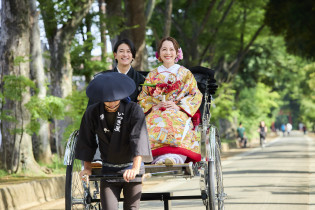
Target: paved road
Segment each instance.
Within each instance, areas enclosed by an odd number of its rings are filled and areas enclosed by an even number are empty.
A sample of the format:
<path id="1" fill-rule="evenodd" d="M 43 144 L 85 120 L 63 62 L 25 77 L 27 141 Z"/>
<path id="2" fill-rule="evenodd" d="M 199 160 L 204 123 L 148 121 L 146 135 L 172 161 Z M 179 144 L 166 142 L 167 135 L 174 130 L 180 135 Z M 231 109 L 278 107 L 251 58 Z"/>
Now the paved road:
<path id="1" fill-rule="evenodd" d="M 315 210 L 315 140 L 305 136 L 298 132 L 294 132 L 289 136 L 278 138 L 271 142 L 264 149 L 258 148 L 252 149 L 246 152 L 223 161 L 223 171 L 225 191 L 228 195 L 225 205 L 225 210 Z M 152 190 L 163 191 L 169 190 L 174 192 L 174 195 L 191 194 L 199 194 L 198 188 L 199 184 L 197 179 L 187 180 L 167 182 Z M 173 209 L 195 209 L 193 210 L 205 209 L 199 201 L 192 200 L 190 201 L 181 201 L 177 202 L 173 201 Z M 150 204 L 143 205 L 144 209 L 159 209 Z"/>
<path id="2" fill-rule="evenodd" d="M 294 132 L 291 136 L 278 138 L 271 142 L 263 149 L 259 148 L 251 149 L 241 154 L 222 161 L 225 191 L 229 195 L 225 202 L 225 210 L 315 210 L 315 140 L 303 135 L 298 132 Z M 167 180 L 157 185 L 153 185 L 145 190 L 145 192 L 173 192 L 174 195 L 196 195 L 200 194 L 199 185 L 199 178 L 189 179 L 178 178 L 171 180 Z M 172 201 L 172 209 L 187 209 L 200 210 L 205 208 L 200 200 L 186 200 L 184 201 Z M 141 202 L 141 209 L 148 210 L 163 209 L 163 203 L 159 201 L 155 202 Z M 64 205 L 63 200 L 59 200 L 52 205 L 46 204 L 35 209 L 63 209 Z"/>
<path id="3" fill-rule="evenodd" d="M 311 210 L 315 209 L 315 140 L 303 135 L 299 132 L 295 132 L 290 136 L 279 138 L 268 145 L 263 150 L 257 148 L 239 156 L 223 162 L 225 192 L 230 196 L 226 202 L 226 210 L 242 210 L 246 209 L 265 210 Z"/>

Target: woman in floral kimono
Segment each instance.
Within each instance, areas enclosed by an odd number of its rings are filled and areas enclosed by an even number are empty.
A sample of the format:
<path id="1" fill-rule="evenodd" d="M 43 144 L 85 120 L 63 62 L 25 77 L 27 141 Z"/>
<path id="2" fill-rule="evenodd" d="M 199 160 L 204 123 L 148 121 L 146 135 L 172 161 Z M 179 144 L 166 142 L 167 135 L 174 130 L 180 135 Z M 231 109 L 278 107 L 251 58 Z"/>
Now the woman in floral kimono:
<path id="1" fill-rule="evenodd" d="M 149 73 L 141 92 L 138 97 L 139 104 L 143 109 L 146 116 L 146 120 L 152 152 L 155 159 L 152 163 L 169 165 L 191 161 L 197 162 L 201 160 L 198 141 L 196 137 L 196 133 L 193 129 L 193 124 L 191 119 L 197 111 L 202 101 L 202 93 L 198 90 L 197 83 L 192 73 L 184 67 L 176 64 L 178 60 L 183 58 L 181 50 L 176 40 L 170 36 L 161 40 L 156 55 L 159 61 L 163 64 Z"/>

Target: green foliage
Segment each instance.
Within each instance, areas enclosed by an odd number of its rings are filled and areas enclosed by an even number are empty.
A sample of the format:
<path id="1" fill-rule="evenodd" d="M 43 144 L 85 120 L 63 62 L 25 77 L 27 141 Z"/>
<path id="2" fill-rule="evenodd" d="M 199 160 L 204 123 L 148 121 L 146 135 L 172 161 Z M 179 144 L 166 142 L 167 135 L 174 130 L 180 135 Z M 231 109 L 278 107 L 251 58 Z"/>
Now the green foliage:
<path id="1" fill-rule="evenodd" d="M 313 100 L 309 98 L 303 98 L 301 101 L 301 121 L 306 123 L 308 122 L 310 123 L 314 123 L 315 119 L 315 102 L 314 98 Z"/>
<path id="2" fill-rule="evenodd" d="M 12 115 L 12 111 L 10 110 L 5 110 L 3 109 L 0 114 L 0 119 L 4 121 L 11 122 L 17 122 L 15 117 Z"/>
<path id="3" fill-rule="evenodd" d="M 31 115 L 31 120 L 30 124 L 27 125 L 27 132 L 30 134 L 35 133 L 33 132 L 38 133 L 40 126 L 38 119 L 46 120 L 47 121 L 53 119 L 62 119 L 65 115 L 64 111 L 65 109 L 65 99 L 53 96 L 49 96 L 42 99 L 37 97 L 38 96 L 32 96 L 30 100 L 25 106 L 30 113 Z"/>
<path id="4" fill-rule="evenodd" d="M 262 36 L 256 42 L 256 44 L 251 47 L 249 53 L 242 63 L 239 73 L 233 82 L 234 86 L 237 91 L 236 100 L 239 100 L 239 92 L 245 87 L 255 88 L 257 83 L 263 83 L 274 91 L 278 92 L 282 100 L 281 107 L 272 110 L 273 112 L 267 118 L 273 118 L 272 120 L 276 122 L 276 126 L 278 126 L 282 123 L 288 123 L 288 116 L 290 113 L 295 127 L 296 127 L 302 116 L 302 109 L 301 104 L 304 98 L 309 98 L 308 94 L 312 92 L 308 85 L 310 77 L 310 72 L 315 69 L 306 68 L 308 62 L 296 56 L 290 55 L 286 52 L 285 43 L 282 37 Z M 275 117 L 280 109 L 284 117 Z"/>
<path id="5" fill-rule="evenodd" d="M 58 119 L 62 119 L 64 116 L 65 102 L 63 98 L 53 96 L 49 96 L 42 99 L 41 99 L 37 97 L 32 97 L 30 101 L 26 104 L 26 106 L 34 117 L 36 118 L 40 118 L 44 120 L 48 120 L 53 118 Z"/>
<path id="6" fill-rule="evenodd" d="M 1 170 L 0 168 L 0 178 L 1 178 L 8 175 L 8 172 L 4 170 Z"/>
<path id="7" fill-rule="evenodd" d="M 3 77 L 4 87 L 3 85 L 4 91 L 2 97 L 2 98 L 6 98 L 12 100 L 21 101 L 23 92 L 24 93 L 27 92 L 29 87 L 34 89 L 35 91 L 36 89 L 35 83 L 28 78 L 27 78 L 23 76 L 10 75 L 6 75 Z"/>
<path id="8" fill-rule="evenodd" d="M 272 92 L 270 87 L 269 87 L 259 82 L 255 88 L 250 88 L 244 87 L 239 96 L 239 101 L 237 105 L 240 110 L 245 116 L 249 117 L 258 118 L 258 120 L 261 120 L 265 118 L 270 114 L 271 108 L 277 108 L 278 106 L 277 100 L 280 98 L 279 94 L 276 92 Z"/>
<path id="9" fill-rule="evenodd" d="M 300 101 L 301 105 L 300 110 L 301 114 L 300 115 L 300 121 L 307 125 L 307 127 L 313 127 L 315 124 L 315 63 L 311 63 L 313 64 L 306 65 L 301 71 L 305 72 L 305 80 L 301 80 L 301 97 Z"/>
<path id="10" fill-rule="evenodd" d="M 85 91 L 73 91 L 72 94 L 65 99 L 58 97 L 52 96 L 48 96 L 44 98 L 40 98 L 36 95 L 32 96 L 29 102 L 25 104 L 26 109 L 28 110 L 31 116 L 31 122 L 26 126 L 26 131 L 31 135 L 38 132 L 40 128 L 40 124 L 38 120 L 41 119 L 47 121 L 54 119 L 64 119 L 65 117 L 69 118 L 73 123 L 67 127 L 64 135 L 66 140 L 73 131 L 74 130 L 78 129 L 80 125 L 81 119 L 86 108 L 88 99 L 86 96 Z M 9 111 L 1 113 L 1 119 L 6 120 L 15 121 L 15 118 L 7 114 L 11 112 Z M 17 129 L 13 132 L 19 133 L 24 130 Z"/>
<path id="11" fill-rule="evenodd" d="M 108 35 L 109 33 L 110 37 L 114 37 L 121 34 L 123 31 L 132 29 L 140 27 L 138 26 L 140 25 L 135 25 L 130 27 L 126 26 L 125 21 L 126 23 L 126 18 L 122 16 L 110 16 L 112 17 L 108 17 L 104 18 L 104 22 L 106 23 L 106 26 L 108 30 Z"/>
<path id="12" fill-rule="evenodd" d="M 223 84 L 225 83 L 221 84 L 219 88 L 218 88 L 214 97 L 214 101 L 212 102 L 211 109 L 211 120 L 213 124 L 216 124 L 220 118 L 227 119 L 232 122 L 233 118 L 233 117 L 237 115 L 237 111 L 235 109 L 235 101 L 234 99 L 235 91 L 231 86 L 230 84 Z"/>
<path id="13" fill-rule="evenodd" d="M 264 11 L 264 7 L 267 1 L 261 0 L 256 1 L 237 1 L 233 4 L 231 9 L 222 25 L 219 25 L 218 20 L 222 18 L 227 8 L 228 4 L 223 5 L 221 10 L 215 10 L 213 17 L 211 21 L 211 26 L 219 29 L 216 35 L 212 45 L 216 48 L 213 58 L 212 65 L 214 65 L 223 57 L 229 62 L 234 60 L 240 51 L 245 48 L 257 30 L 263 23 Z M 211 56 L 211 51 L 209 51 L 207 56 Z M 261 37 L 264 32 L 265 31 L 261 32 Z M 207 33 L 203 36 L 207 37 Z"/>
<path id="14" fill-rule="evenodd" d="M 268 87 L 262 83 L 258 83 L 256 87 L 250 88 L 245 87 L 241 90 L 239 94 L 239 98 L 236 104 L 238 111 L 239 109 L 239 114 L 238 121 L 243 123 L 243 125 L 246 129 L 247 136 L 250 140 L 257 132 L 256 131 L 258 127 L 260 121 L 265 121 L 267 126 L 270 125 L 272 120 L 276 116 L 273 116 L 275 112 L 273 110 L 279 108 L 280 102 L 280 96 L 277 92 L 273 92 L 270 87 Z"/>
<path id="15" fill-rule="evenodd" d="M 95 39 L 90 32 L 85 35 L 87 35 L 87 39 L 85 39 L 82 45 L 77 37 L 72 41 L 71 52 L 70 51 L 71 59 L 71 63 L 73 70 L 74 75 L 84 75 L 87 81 L 89 81 L 95 73 L 103 71 L 108 69 L 109 65 L 109 63 L 102 61 L 96 60 L 92 60 L 91 50 L 93 49 L 93 42 Z M 99 43 L 102 44 L 103 46 L 103 43 Z"/>
<path id="16" fill-rule="evenodd" d="M 196 1 L 177 1 L 173 5 L 172 25 L 171 36 L 176 38 L 183 50 L 185 55 L 184 64 L 188 66 L 199 65 L 203 62 L 207 62 L 212 66 L 216 66 L 218 61 L 223 58 L 228 62 L 233 61 L 239 54 L 240 50 L 244 49 L 258 28 L 263 24 L 265 0 L 247 1 L 249 0 L 233 1 L 232 7 L 229 7 L 231 1 L 219 1 L 200 0 Z M 163 36 L 163 30 L 165 22 L 165 1 L 157 3 L 154 13 L 148 25 L 159 39 Z M 210 9 L 213 2 L 215 3 L 211 10 Z"/>
<path id="17" fill-rule="evenodd" d="M 276 118 L 276 123 L 279 128 L 281 128 L 279 127 L 283 124 L 287 124 L 288 123 L 288 119 L 287 116 L 283 115 L 278 115 Z"/>
<path id="18" fill-rule="evenodd" d="M 80 11 L 87 0 L 38 0 L 41 11 L 45 24 L 45 29 L 47 36 L 48 37 L 52 37 L 55 32 L 56 29 L 61 25 L 63 25 L 67 23 L 71 18 L 76 18 L 72 16 L 74 12 Z"/>
<path id="19" fill-rule="evenodd" d="M 54 154 L 52 158 L 52 163 L 47 165 L 48 164 L 43 164 L 40 162 L 39 161 L 39 165 L 46 167 L 51 170 L 53 174 L 65 174 L 66 172 L 66 165 L 63 164 L 63 158 L 61 158 L 56 154 Z"/>
<path id="20" fill-rule="evenodd" d="M 19 66 L 21 62 L 22 63 L 30 62 L 30 60 L 26 60 L 25 57 L 26 56 L 16 56 L 14 59 L 14 63 L 13 61 L 14 66 Z"/>
<path id="21" fill-rule="evenodd" d="M 284 42 L 282 38 L 270 37 L 260 37 L 256 42 L 250 49 L 246 57 L 243 61 L 240 69 L 238 74 L 235 79 L 235 88 L 238 90 L 242 89 L 244 86 L 251 87 L 255 87 L 258 82 L 261 82 L 267 85 L 276 88 L 281 84 L 277 84 L 278 78 L 283 76 L 283 73 L 288 73 L 289 75 L 290 68 L 288 68 L 287 60 L 294 59 L 293 56 L 288 56 L 285 51 L 285 47 Z M 283 70 L 287 68 L 289 69 L 284 72 Z"/>
<path id="22" fill-rule="evenodd" d="M 23 76 L 9 75 L 4 75 L 3 80 L 3 94 L 1 94 L 1 101 L 6 104 L 6 100 L 19 101 L 21 101 L 23 97 L 23 94 L 29 91 L 31 87 L 36 93 L 37 90 L 34 82 L 30 80 L 30 79 Z M 0 115 L 0 119 L 3 121 L 14 123 L 18 123 L 17 119 L 16 118 L 11 110 L 2 109 Z M 12 133 L 21 134 L 24 130 L 21 128 L 16 128 L 9 131 Z M 23 56 L 22 58 L 22 56 L 15 60 L 15 64 L 18 65 L 18 63 L 23 62 L 25 61 Z"/>
<path id="23" fill-rule="evenodd" d="M 63 139 L 66 141 L 69 137 L 72 132 L 79 129 L 82 117 L 86 109 L 88 100 L 85 91 L 80 91 L 74 90 L 71 95 L 66 98 L 67 102 L 67 110 L 65 114 L 65 115 L 71 119 L 72 123 L 66 128 Z"/>
<path id="24" fill-rule="evenodd" d="M 313 0 L 303 0 L 305 1 L 293 0 L 282 1 L 276 0 L 270 0 L 266 7 L 265 20 L 266 24 L 270 27 L 274 34 L 281 35 L 285 37 L 287 49 L 290 53 L 301 56 L 306 58 L 310 58 L 314 59 L 315 51 L 315 39 L 314 41 L 315 33 L 315 15 L 314 11 L 315 3 Z"/>
<path id="25" fill-rule="evenodd" d="M 109 63 L 103 62 L 104 61 L 100 61 L 94 60 L 96 61 L 88 60 L 86 61 L 85 62 L 85 70 L 90 70 L 90 72 L 100 72 L 105 70 L 109 70 Z"/>
<path id="26" fill-rule="evenodd" d="M 62 119 L 66 118 L 70 119 L 72 123 L 65 129 L 64 139 L 68 139 L 69 135 L 75 130 L 79 129 L 79 128 L 83 114 L 87 106 L 88 99 L 86 96 L 85 91 L 78 91 L 74 90 L 71 95 L 63 99 L 58 97 L 50 96 L 41 99 L 36 96 L 32 96 L 30 101 L 25 105 L 29 111 L 31 115 L 31 121 L 29 125 L 27 125 L 27 131 L 29 134 L 38 133 L 40 126 L 38 119 L 42 119 L 43 120 L 48 121 L 52 119 Z"/>

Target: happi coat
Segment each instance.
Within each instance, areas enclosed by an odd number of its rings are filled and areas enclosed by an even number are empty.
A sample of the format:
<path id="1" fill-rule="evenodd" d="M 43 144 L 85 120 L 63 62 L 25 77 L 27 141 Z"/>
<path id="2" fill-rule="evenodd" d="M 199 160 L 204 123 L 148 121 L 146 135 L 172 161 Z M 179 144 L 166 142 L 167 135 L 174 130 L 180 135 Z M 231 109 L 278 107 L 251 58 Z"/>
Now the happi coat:
<path id="1" fill-rule="evenodd" d="M 99 102 L 88 107 L 82 118 L 75 153 L 77 159 L 90 162 L 92 161 L 99 143 L 99 148 L 101 155 L 102 162 L 113 164 L 121 164 L 133 162 L 133 158 L 138 155 L 142 156 L 142 160 L 145 162 L 152 162 L 152 156 L 147 133 L 147 129 L 145 120 L 145 116 L 139 105 L 133 102 L 126 103 L 122 100 L 116 114 L 116 118 L 113 130 L 111 131 L 106 121 L 104 103 Z M 98 136 L 98 142 L 97 144 L 96 135 Z"/>
<path id="2" fill-rule="evenodd" d="M 143 86 L 142 91 L 139 95 L 138 98 L 139 103 L 145 113 L 147 114 L 146 119 L 150 142 L 153 156 L 156 156 L 168 153 L 182 154 L 188 157 L 187 161 L 200 161 L 199 141 L 193 128 L 191 118 L 197 111 L 202 101 L 202 94 L 197 87 L 197 83 L 193 75 L 189 70 L 182 66 L 176 64 L 168 69 L 163 66 L 161 66 L 151 71 L 146 78 L 145 83 L 148 84 L 175 83 L 176 81 L 180 81 L 180 85 L 175 89 L 165 94 L 164 95 L 166 101 L 170 100 L 175 101 L 180 108 L 180 111 L 170 110 L 159 110 L 153 111 L 152 108 L 163 100 L 163 94 L 155 96 L 153 94 L 155 87 Z"/>

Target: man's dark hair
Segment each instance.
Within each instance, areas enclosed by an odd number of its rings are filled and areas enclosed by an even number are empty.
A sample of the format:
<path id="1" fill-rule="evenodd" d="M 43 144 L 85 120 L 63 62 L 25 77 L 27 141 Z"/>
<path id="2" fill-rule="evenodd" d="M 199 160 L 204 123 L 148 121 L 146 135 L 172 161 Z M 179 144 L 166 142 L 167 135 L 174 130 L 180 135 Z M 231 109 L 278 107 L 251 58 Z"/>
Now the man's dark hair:
<path id="1" fill-rule="evenodd" d="M 242 125 L 242 122 L 240 122 L 239 125 Z"/>
<path id="2" fill-rule="evenodd" d="M 117 41 L 114 46 L 113 51 L 115 53 L 117 53 L 118 47 L 122 44 L 127 44 L 130 48 L 132 55 L 133 58 L 135 58 L 136 54 L 136 50 L 134 46 L 133 42 L 128 39 L 122 39 L 118 41 Z M 117 59 L 116 62 L 117 64 Z"/>

